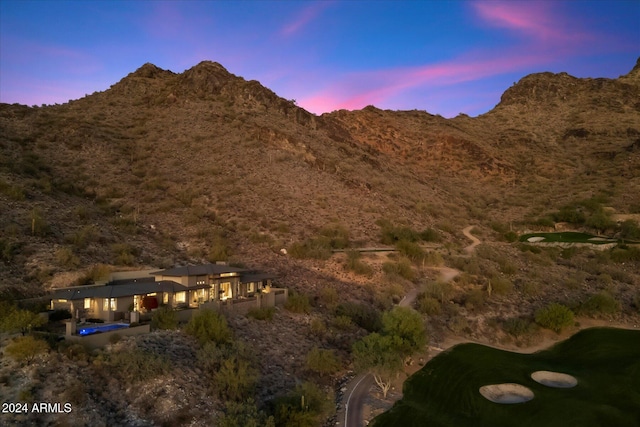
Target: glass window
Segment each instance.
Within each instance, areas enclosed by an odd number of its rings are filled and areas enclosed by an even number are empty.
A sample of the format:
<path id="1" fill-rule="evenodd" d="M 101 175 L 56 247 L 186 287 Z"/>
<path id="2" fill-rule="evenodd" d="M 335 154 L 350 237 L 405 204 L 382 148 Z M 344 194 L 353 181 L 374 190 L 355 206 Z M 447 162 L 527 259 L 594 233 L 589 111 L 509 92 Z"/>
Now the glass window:
<path id="1" fill-rule="evenodd" d="M 232 297 L 231 288 L 231 283 L 229 282 L 225 282 L 220 284 L 220 293 L 221 297 L 220 299 L 224 300 Z"/>
<path id="2" fill-rule="evenodd" d="M 177 292 L 175 295 L 175 299 L 176 303 L 182 303 L 186 302 L 186 292 L 184 291 L 180 292 Z"/>
<path id="3" fill-rule="evenodd" d="M 91 298 L 84 298 L 84 309 L 90 309 L 91 307 Z"/>
<path id="4" fill-rule="evenodd" d="M 250 282 L 247 286 L 247 291 L 250 292 L 255 292 L 255 282 Z"/>
<path id="5" fill-rule="evenodd" d="M 117 306 L 116 302 L 116 298 L 104 298 L 103 306 L 103 310 L 106 311 L 115 311 Z"/>

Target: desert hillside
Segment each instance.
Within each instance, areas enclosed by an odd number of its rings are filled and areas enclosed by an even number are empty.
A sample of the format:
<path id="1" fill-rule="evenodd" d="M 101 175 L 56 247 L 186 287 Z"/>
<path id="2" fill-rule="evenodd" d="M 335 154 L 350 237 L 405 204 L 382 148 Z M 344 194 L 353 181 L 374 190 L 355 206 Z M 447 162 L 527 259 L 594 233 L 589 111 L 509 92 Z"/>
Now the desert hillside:
<path id="1" fill-rule="evenodd" d="M 370 106 L 358 111 L 335 111 L 317 117 L 255 82 L 233 75 L 218 63 L 205 61 L 179 74 L 147 63 L 107 89 L 58 106 L 0 105 L 0 296 L 5 301 L 39 297 L 55 287 L 90 284 L 110 270 L 153 268 L 222 261 L 275 273 L 278 283 L 309 298 L 310 308 L 304 315 L 280 309 L 271 324 L 247 319 L 229 319 L 236 334 L 264 353 L 284 352 L 291 361 L 287 375 L 275 373 L 266 360 L 259 363 L 262 381 L 257 384 L 256 399 L 260 405 L 308 377 L 303 356 L 315 346 L 333 350 L 343 358 L 343 374 L 349 366 L 351 345 L 367 328 L 312 330 L 313 321 L 332 326 L 337 302 L 352 302 L 382 312 L 414 288 L 433 343 L 449 334 L 516 346 L 536 341 L 536 328 L 510 329 L 518 318 L 530 326 L 534 311 L 552 302 L 563 303 L 580 315 L 623 322 L 637 322 L 640 309 L 640 257 L 635 243 L 640 239 L 640 60 L 629 73 L 616 79 L 573 77 L 565 73 L 528 75 L 506 90 L 496 108 L 476 118 L 463 115 L 449 119 L 423 111 L 389 111 Z M 96 393 L 79 403 L 87 415 L 97 405 L 100 409 L 105 424 L 126 422 L 132 414 L 152 424 L 170 423 L 173 405 L 162 406 L 162 418 L 147 418 L 146 401 L 126 410 L 132 391 L 115 398 Z M 523 233 L 558 229 L 585 232 L 617 239 L 624 243 L 603 251 L 588 246 L 538 246 L 517 241 Z M 184 350 L 183 336 L 174 333 L 130 345 L 157 347 L 160 340 L 169 340 L 168 358 L 195 357 L 196 350 Z M 91 365 L 69 365 L 58 359 L 69 375 L 84 375 Z M 387 247 L 395 251 L 382 253 L 332 252 L 367 247 Z M 446 266 L 460 273 L 448 284 L 438 280 Z M 468 226 L 482 244 L 465 252 L 471 240 L 462 232 Z M 185 378 L 198 378 L 197 371 L 191 371 L 173 388 L 187 387 Z M 280 341 L 274 350 L 273 339 L 287 333 L 296 339 Z M 194 408 L 190 415 L 206 424 L 207 418 Z M 337 376 L 320 380 L 330 389 Z M 220 403 L 210 402 L 207 410 L 220 410 Z M 185 396 L 183 406 L 196 405 Z M 142 391 L 148 401 L 152 387 Z M 194 380 L 198 391 L 207 387 Z"/>

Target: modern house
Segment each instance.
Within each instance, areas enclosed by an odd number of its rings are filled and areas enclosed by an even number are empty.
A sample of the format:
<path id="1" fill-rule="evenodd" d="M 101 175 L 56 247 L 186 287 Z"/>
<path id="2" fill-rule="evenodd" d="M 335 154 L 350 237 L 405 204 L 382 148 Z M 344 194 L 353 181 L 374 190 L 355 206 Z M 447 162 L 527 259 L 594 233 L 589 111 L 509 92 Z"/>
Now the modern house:
<path id="1" fill-rule="evenodd" d="M 176 308 L 198 308 L 204 304 L 210 307 L 219 307 L 222 303 L 249 302 L 261 292 L 268 292 L 271 287 L 273 276 L 267 274 L 226 265 L 206 264 L 207 265 L 187 266 L 157 271 L 149 270 L 112 273 L 106 282 L 93 285 L 57 289 L 51 296 L 51 309 L 69 309 L 76 319 L 96 318 L 106 321 L 114 321 L 123 319 L 131 312 L 146 312 L 163 305 Z"/>

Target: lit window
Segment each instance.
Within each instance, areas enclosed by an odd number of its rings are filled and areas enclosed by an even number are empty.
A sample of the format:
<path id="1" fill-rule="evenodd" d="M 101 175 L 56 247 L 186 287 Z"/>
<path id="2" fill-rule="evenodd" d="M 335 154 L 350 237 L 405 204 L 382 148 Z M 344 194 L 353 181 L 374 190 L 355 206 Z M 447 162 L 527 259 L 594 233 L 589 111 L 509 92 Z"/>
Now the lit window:
<path id="1" fill-rule="evenodd" d="M 250 282 L 247 286 L 247 291 L 250 292 L 255 292 L 255 284 L 254 282 Z"/>
<path id="2" fill-rule="evenodd" d="M 227 282 L 225 282 L 220 284 L 220 293 L 221 297 L 220 299 L 224 300 L 228 298 L 231 298 L 232 294 L 231 293 L 231 283 Z"/>
<path id="3" fill-rule="evenodd" d="M 116 298 L 105 298 L 103 304 L 103 310 L 106 311 L 115 311 L 117 307 L 116 300 L 117 302 Z"/>
<path id="4" fill-rule="evenodd" d="M 163 293 L 163 304 L 168 304 L 169 302 L 169 294 L 167 293 Z"/>
<path id="5" fill-rule="evenodd" d="M 182 291 L 183 292 L 177 292 L 175 295 L 175 299 L 176 303 L 182 303 L 186 302 L 186 292 Z"/>
<path id="6" fill-rule="evenodd" d="M 91 299 L 89 298 L 84 298 L 84 309 L 90 309 L 91 307 Z"/>

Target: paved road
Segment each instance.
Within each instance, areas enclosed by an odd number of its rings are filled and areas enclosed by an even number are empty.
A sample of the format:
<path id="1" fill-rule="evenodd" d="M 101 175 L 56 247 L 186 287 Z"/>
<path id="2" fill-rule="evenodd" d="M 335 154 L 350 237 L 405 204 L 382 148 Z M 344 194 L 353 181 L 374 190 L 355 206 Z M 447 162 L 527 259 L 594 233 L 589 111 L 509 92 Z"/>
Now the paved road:
<path id="1" fill-rule="evenodd" d="M 365 374 L 361 374 L 354 378 L 351 383 L 352 387 L 348 388 L 345 394 L 347 397 L 345 408 L 344 418 L 338 422 L 344 421 L 344 427 L 363 427 L 363 416 L 362 411 L 365 399 L 368 395 L 370 389 L 374 382 L 373 375 L 367 373 Z"/>

